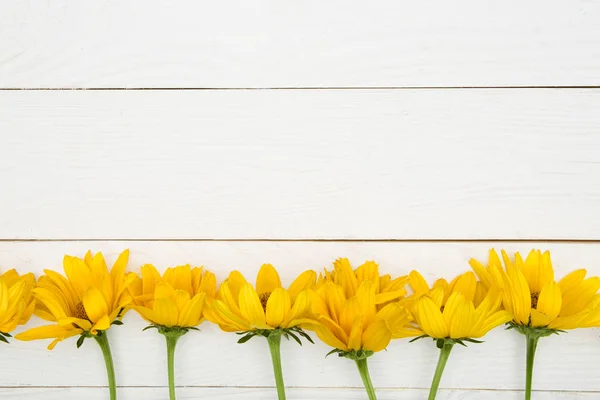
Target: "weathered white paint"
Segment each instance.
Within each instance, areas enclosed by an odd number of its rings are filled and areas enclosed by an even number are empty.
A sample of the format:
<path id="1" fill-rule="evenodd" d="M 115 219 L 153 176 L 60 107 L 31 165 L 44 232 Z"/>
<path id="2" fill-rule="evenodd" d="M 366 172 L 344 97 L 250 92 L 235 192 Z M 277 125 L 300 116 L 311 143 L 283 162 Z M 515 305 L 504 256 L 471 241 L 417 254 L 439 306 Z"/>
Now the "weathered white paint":
<path id="1" fill-rule="evenodd" d="M 60 91 L 30 92 L 0 91 L 0 180 L 2 187 L 0 238 L 95 238 L 220 238 L 227 239 L 250 238 L 303 239 L 328 238 L 409 239 L 600 239 L 600 134 L 600 90 L 407 90 L 110 92 Z"/>
<path id="2" fill-rule="evenodd" d="M 237 268 L 252 280 L 262 262 L 271 262 L 280 269 L 284 284 L 290 282 L 298 272 L 308 268 L 320 269 L 339 256 L 347 256 L 356 264 L 367 259 L 379 260 L 382 272 L 400 275 L 418 267 L 430 281 L 442 275 L 450 278 L 468 269 L 469 257 L 486 258 L 490 243 L 339 243 L 326 242 L 306 243 L 283 242 L 110 242 L 0 242 L 0 269 L 12 268 L 40 273 L 44 267 L 60 270 L 63 254 L 81 255 L 89 248 L 103 251 L 110 263 L 125 246 L 131 249 L 130 269 L 135 269 L 143 263 L 153 262 L 160 268 L 181 263 L 205 264 L 222 280 L 231 269 Z M 255 339 L 244 345 L 236 345 L 237 335 L 220 332 L 216 327 L 206 324 L 201 327 L 202 331 L 190 333 L 182 338 L 177 353 L 177 381 L 180 386 L 222 387 L 245 398 L 263 395 L 231 387 L 267 387 L 273 384 L 268 348 L 264 340 Z M 45 350 L 48 341 L 12 343 L 2 348 L 2 386 L 102 386 L 106 380 L 101 354 L 94 342 L 87 342 L 78 350 L 73 339 L 59 344 L 53 352 Z M 455 348 L 442 383 L 443 388 L 504 390 L 500 393 L 453 390 L 451 399 L 469 399 L 484 395 L 499 398 L 516 398 L 517 394 L 503 391 L 523 389 L 525 340 L 516 333 L 499 328 L 491 333 L 484 344 Z M 569 392 L 563 396 L 574 396 L 573 391 L 600 392 L 600 359 L 594 351 L 600 341 L 598 329 L 588 329 L 543 339 L 539 347 L 535 380 L 536 389 Z M 141 332 L 146 323 L 133 313 L 126 315 L 124 326 L 111 329 L 110 334 L 120 386 L 161 386 L 165 384 L 166 357 L 163 339 L 153 331 Z M 329 349 L 321 343 L 299 347 L 295 343 L 285 342 L 282 348 L 286 382 L 291 387 L 360 388 L 360 379 L 353 363 L 349 360 L 323 356 Z M 381 388 L 407 388 L 426 389 L 430 382 L 438 352 L 432 342 L 423 340 L 418 342 L 394 341 L 387 350 L 370 359 L 370 367 L 375 385 Z M 557 278 L 573 269 L 585 267 L 597 275 L 600 271 L 600 246 L 587 244 L 529 243 L 493 243 L 498 248 L 525 251 L 533 247 L 552 250 Z M 332 391 L 339 399 L 356 392 Z M 388 398 L 407 398 L 393 391 Z M 413 391 L 411 395 L 422 395 L 425 391 Z M 40 324 L 40 320 L 33 320 L 28 326 Z M 191 397 L 200 389 L 190 388 Z"/>
<path id="3" fill-rule="evenodd" d="M 292 3 L 273 0 L 243 1 L 184 0 L 176 3 L 153 0 L 110 1 L 102 0 L 79 2 L 56 0 L 46 1 L 3 1 L 0 13 L 0 72 L 0 87 L 244 87 L 469 86 L 600 85 L 600 38 L 597 22 L 600 18 L 600 3 L 583 0 L 559 1 L 532 0 L 528 1 L 508 0 L 494 3 L 471 0 L 424 2 L 401 2 L 393 0 L 362 2 L 308 0 Z"/>

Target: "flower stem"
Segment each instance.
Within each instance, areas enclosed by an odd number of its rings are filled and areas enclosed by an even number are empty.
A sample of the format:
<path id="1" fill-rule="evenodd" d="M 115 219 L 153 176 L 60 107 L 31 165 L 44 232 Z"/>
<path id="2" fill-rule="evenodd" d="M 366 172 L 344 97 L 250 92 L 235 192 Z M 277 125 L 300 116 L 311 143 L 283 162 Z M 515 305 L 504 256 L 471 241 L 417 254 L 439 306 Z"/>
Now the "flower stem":
<path id="1" fill-rule="evenodd" d="M 95 336 L 94 337 L 97 342 L 101 348 L 106 366 L 109 384 L 110 400 L 116 400 L 117 398 L 114 366 L 111 351 L 106 332 L 102 330 L 102 332 Z"/>
<path id="2" fill-rule="evenodd" d="M 180 336 L 173 336 L 165 335 L 167 346 L 168 373 L 169 391 L 170 400 L 176 400 L 175 386 L 174 369 L 174 357 L 176 345 L 178 340 Z"/>
<path id="3" fill-rule="evenodd" d="M 367 393 L 370 400 L 376 400 L 376 395 L 370 376 L 367 362 L 367 358 L 363 358 L 355 360 L 357 366 L 359 371 L 365 388 Z"/>
<path id="4" fill-rule="evenodd" d="M 536 336 L 527 334 L 526 337 L 527 346 L 526 377 L 526 383 L 525 400 L 531 400 L 532 383 L 533 369 L 535 354 L 539 338 L 539 336 Z"/>
<path id="5" fill-rule="evenodd" d="M 279 400 L 284 400 L 286 399 L 281 362 L 280 350 L 281 338 L 281 333 L 271 332 L 267 338 L 271 355 L 273 367 L 277 390 Z"/>
<path id="6" fill-rule="evenodd" d="M 454 345 L 454 343 L 450 341 L 446 341 L 440 349 L 440 353 L 435 373 L 430 390 L 428 400 L 435 400 L 441 379 L 443 372 L 451 351 Z"/>

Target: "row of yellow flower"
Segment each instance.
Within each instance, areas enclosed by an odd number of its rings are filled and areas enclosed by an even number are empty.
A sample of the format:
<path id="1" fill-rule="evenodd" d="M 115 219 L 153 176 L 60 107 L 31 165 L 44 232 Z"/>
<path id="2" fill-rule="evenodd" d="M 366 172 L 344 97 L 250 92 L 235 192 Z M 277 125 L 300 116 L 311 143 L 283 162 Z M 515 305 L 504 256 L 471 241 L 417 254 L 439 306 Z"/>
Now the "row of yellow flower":
<path id="1" fill-rule="evenodd" d="M 33 273 L 19 276 L 13 269 L 0 276 L 0 339 L 6 342 L 17 325 L 26 323 L 33 313 L 52 324 L 30 329 L 15 336 L 19 340 L 53 339 L 50 349 L 66 338 L 79 336 L 78 347 L 88 338 L 94 338 L 102 349 L 107 366 L 111 399 L 116 399 L 115 375 L 106 332 L 113 325 L 122 325 L 121 319 L 129 309 L 135 310 L 165 337 L 167 344 L 170 399 L 175 400 L 173 363 L 175 346 L 179 337 L 207 320 L 216 324 L 224 331 L 239 333 L 241 344 L 255 336 L 265 336 L 270 346 L 279 400 L 286 398 L 279 352 L 281 338 L 313 341 L 306 331 L 313 331 L 319 339 L 333 348 L 332 353 L 355 361 L 370 399 L 377 398 L 367 369 L 367 358 L 386 348 L 393 338 L 432 338 L 440 350 L 440 356 L 428 399 L 435 399 L 443 369 L 454 344 L 476 343 L 490 330 L 503 324 L 525 335 L 527 344 L 526 399 L 530 399 L 533 358 L 539 338 L 574 328 L 600 326 L 600 277 L 586 278 L 586 270 L 576 270 L 556 282 L 549 252 L 531 251 L 524 261 L 517 252 L 512 260 L 503 250 L 501 259 L 492 249 L 487 266 L 473 259 L 469 262 L 474 272 L 466 272 L 449 281 L 440 278 L 430 286 L 419 272 L 413 271 L 407 276 L 394 277 L 380 274 L 378 265 L 370 260 L 354 270 L 347 259 L 340 259 L 319 275 L 311 269 L 300 274 L 288 288 L 284 288 L 274 267 L 268 264 L 261 266 L 254 287 L 239 271 L 233 271 L 218 288 L 215 275 L 201 267 L 180 266 L 167 269 L 162 276 L 153 265 L 141 266 L 141 275 L 126 271 L 129 253 L 126 249 L 109 270 L 102 254 L 88 252 L 84 258 L 64 256 L 64 276 L 48 269 L 36 282 Z"/>

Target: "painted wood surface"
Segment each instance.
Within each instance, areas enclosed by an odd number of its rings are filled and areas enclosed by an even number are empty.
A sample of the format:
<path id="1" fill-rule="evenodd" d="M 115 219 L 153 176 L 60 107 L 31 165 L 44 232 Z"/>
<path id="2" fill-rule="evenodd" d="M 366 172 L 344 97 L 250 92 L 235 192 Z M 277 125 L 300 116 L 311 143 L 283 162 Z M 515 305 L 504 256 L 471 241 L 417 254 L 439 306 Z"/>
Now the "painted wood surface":
<path id="1" fill-rule="evenodd" d="M 69 399 L 106 400 L 106 388 L 0 388 L 0 399 L 25 398 L 29 400 L 60 400 Z M 191 388 L 178 388 L 178 400 L 212 399 L 261 400 L 273 398 L 274 388 Z M 317 389 L 291 388 L 286 392 L 288 400 L 328 400 L 332 399 L 355 400 L 365 400 L 364 390 L 347 388 Z M 440 399 L 449 400 L 519 400 L 523 399 L 523 393 L 518 391 L 491 391 L 481 390 L 441 389 L 438 395 Z M 160 386 L 160 388 L 119 388 L 118 395 L 120 400 L 164 400 L 168 389 Z M 428 391 L 421 389 L 383 389 L 378 391 L 378 400 L 417 400 L 426 399 Z M 598 398 L 598 393 L 582 393 L 547 391 L 537 391 L 534 395 L 536 400 L 571 400 L 575 399 L 590 400 Z"/>
<path id="2" fill-rule="evenodd" d="M 144 87 L 194 88 L 337 87 L 392 86 L 396 87 L 485 86 L 563 86 L 600 84 L 600 35 L 596 26 L 600 15 L 600 3 L 583 0 L 563 1 L 536 0 L 525 2 L 514 0 L 492 3 L 473 0 L 422 2 L 400 2 L 396 1 L 362 2 L 308 0 L 294 3 L 269 0 L 260 0 L 249 3 L 241 0 L 213 1 L 186 0 L 175 3 L 150 0 L 72 2 L 67 0 L 44 2 L 28 0 L 3 3 L 0 10 L 0 35 L 7 40 L 0 41 L 0 88 Z"/>
<path id="3" fill-rule="evenodd" d="M 0 179 L 2 186 L 1 239 L 323 239 L 600 239 L 600 134 L 600 90 L 495 90 L 218 91 L 122 92 L 88 91 L 0 92 Z"/>
<path id="4" fill-rule="evenodd" d="M 382 272 L 398 275 L 405 274 L 414 268 L 420 269 L 429 281 L 441 276 L 451 277 L 469 269 L 468 261 L 471 256 L 485 261 L 490 246 L 524 252 L 532 248 L 551 249 L 557 278 L 576 268 L 587 268 L 592 275 L 600 273 L 600 246 L 587 244 L 529 243 L 376 243 L 326 242 L 306 243 L 284 242 L 107 242 L 0 242 L 0 267 L 41 273 L 44 268 L 60 270 L 63 254 L 82 255 L 89 248 L 103 251 L 109 264 L 125 246 L 131 249 L 130 270 L 150 261 L 160 268 L 187 262 L 208 267 L 222 280 L 232 268 L 241 270 L 252 281 L 262 262 L 270 262 L 279 268 L 284 284 L 289 284 L 296 274 L 308 268 L 319 270 L 340 256 L 346 256 L 357 265 L 367 259 L 378 260 Z M 181 339 L 177 355 L 177 383 L 192 397 L 203 392 L 251 398 L 262 395 L 262 387 L 272 387 L 273 381 L 266 341 L 254 339 L 243 345 L 236 344 L 238 336 L 221 332 L 211 324 L 204 324 L 199 332 L 190 333 Z M 454 349 L 441 387 L 456 389 L 447 392 L 447 398 L 464 399 L 485 398 L 517 398 L 524 384 L 525 341 L 519 334 L 498 328 L 487 337 L 484 344 Z M 102 357 L 94 342 L 87 342 L 78 351 L 74 339 L 59 344 L 54 351 L 45 350 L 46 342 L 14 342 L 3 348 L 3 363 L 12 367 L 3 369 L 3 393 L 10 393 L 16 387 L 75 386 L 103 386 L 106 382 Z M 577 398 L 575 392 L 587 398 L 600 391 L 600 359 L 595 351 L 600 343 L 600 329 L 585 329 L 543 339 L 539 347 L 535 380 L 537 389 L 548 391 L 547 397 L 563 391 L 562 398 Z M 156 396 L 153 387 L 164 387 L 166 358 L 164 339 L 153 331 L 141 332 L 146 323 L 133 313 L 126 315 L 124 326 L 111 328 L 110 335 L 120 385 L 132 391 Z M 314 388 L 338 388 L 326 390 L 335 398 L 361 397 L 353 389 L 345 392 L 344 388 L 360 388 L 360 379 L 352 361 L 335 357 L 324 358 L 329 348 L 322 344 L 300 346 L 286 341 L 282 348 L 286 382 L 291 387 L 306 388 L 295 393 L 296 398 L 311 398 Z M 425 397 L 437 357 L 437 350 L 432 342 L 423 340 L 413 343 L 400 339 L 369 360 L 375 386 L 386 389 L 382 398 L 412 398 L 398 388 L 415 389 L 409 395 Z M 42 323 L 36 319 L 28 327 Z"/>

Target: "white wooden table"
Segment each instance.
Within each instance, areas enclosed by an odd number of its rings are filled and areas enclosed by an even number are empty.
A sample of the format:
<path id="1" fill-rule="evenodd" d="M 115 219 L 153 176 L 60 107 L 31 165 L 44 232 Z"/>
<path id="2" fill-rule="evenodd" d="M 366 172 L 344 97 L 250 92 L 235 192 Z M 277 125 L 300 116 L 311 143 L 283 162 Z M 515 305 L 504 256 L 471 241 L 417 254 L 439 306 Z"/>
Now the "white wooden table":
<path id="1" fill-rule="evenodd" d="M 489 247 L 525 252 L 532 248 L 551 249 L 558 276 L 581 266 L 600 275 L 600 3 L 580 0 L 482 2 L 474 0 L 417 2 L 279 1 L 130 0 L 53 1 L 7 0 L 0 4 L 0 268 L 41 273 L 44 268 L 61 269 L 62 255 L 102 250 L 111 263 L 123 248 L 131 248 L 131 270 L 149 261 L 161 268 L 182 263 L 205 265 L 222 279 L 235 267 L 252 279 L 263 261 L 275 264 L 288 284 L 304 268 L 320 269 L 342 255 L 357 264 L 369 258 L 380 262 L 382 270 L 399 276 L 417 267 L 430 280 L 467 271 L 469 258 L 486 259 Z M 238 346 L 235 337 L 207 324 L 181 339 L 176 362 L 179 399 L 266 399 L 276 397 L 266 342 L 257 340 Z M 0 399 L 106 399 L 106 378 L 101 353 L 92 343 L 77 351 L 74 340 L 63 342 L 51 353 L 44 342 L 14 342 L 0 349 Z M 440 399 L 521 399 L 524 382 L 524 338 L 498 328 L 486 338 L 486 343 L 455 350 L 443 378 Z M 540 343 L 535 374 L 536 400 L 600 398 L 600 330 L 588 329 L 546 339 Z M 163 337 L 141 330 L 146 324 L 132 312 L 111 334 L 121 400 L 166 399 L 166 359 Z M 304 347 L 283 343 L 284 372 L 290 399 L 365 399 L 358 373 L 351 361 L 328 357 L 323 343 Z M 435 346 L 428 341 L 398 341 L 369 361 L 380 399 L 425 400 L 437 357 Z M 35 317 L 27 326 L 42 324 Z"/>

